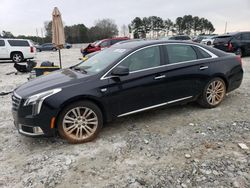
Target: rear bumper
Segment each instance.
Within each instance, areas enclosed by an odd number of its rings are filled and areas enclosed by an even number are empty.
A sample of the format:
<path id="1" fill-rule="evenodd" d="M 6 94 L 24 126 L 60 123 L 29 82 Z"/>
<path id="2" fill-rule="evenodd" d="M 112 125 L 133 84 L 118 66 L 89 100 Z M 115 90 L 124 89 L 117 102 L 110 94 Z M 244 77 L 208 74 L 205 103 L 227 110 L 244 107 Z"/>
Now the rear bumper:
<path id="1" fill-rule="evenodd" d="M 234 75 L 233 73 L 229 80 L 227 92 L 233 91 L 234 90 L 240 87 L 241 84 L 243 79 L 243 70 L 241 67 L 240 70 L 237 71 L 237 69 L 233 70 L 235 71 Z"/>

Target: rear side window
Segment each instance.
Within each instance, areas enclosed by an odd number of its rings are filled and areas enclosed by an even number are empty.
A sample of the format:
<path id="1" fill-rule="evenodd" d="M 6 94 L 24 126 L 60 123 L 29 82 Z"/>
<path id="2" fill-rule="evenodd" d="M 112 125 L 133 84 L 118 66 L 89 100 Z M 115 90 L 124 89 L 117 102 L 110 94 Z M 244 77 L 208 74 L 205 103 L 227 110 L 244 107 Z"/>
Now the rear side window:
<path id="1" fill-rule="evenodd" d="M 227 43 L 234 37 L 229 35 L 228 35 L 226 36 L 220 36 L 215 39 L 214 43 Z"/>
<path id="2" fill-rule="evenodd" d="M 198 59 L 197 55 L 195 51 L 192 47 L 188 45 L 170 44 L 165 46 L 165 51 L 167 52 L 168 56 L 169 64 L 171 64 L 181 62 L 189 61 Z"/>
<path id="3" fill-rule="evenodd" d="M 242 40 L 250 40 L 250 33 L 243 33 L 242 36 Z"/>
<path id="4" fill-rule="evenodd" d="M 119 42 L 125 40 L 123 39 L 114 39 L 112 40 L 111 41 L 111 45 L 112 45 Z"/>
<path id="5" fill-rule="evenodd" d="M 5 41 L 4 40 L 0 40 L 0 46 L 5 46 Z"/>
<path id="6" fill-rule="evenodd" d="M 198 47 L 195 47 L 197 51 L 198 54 L 199 52 L 199 59 L 207 58 L 211 58 L 211 55 L 210 55 L 205 51 L 202 49 Z"/>
<path id="7" fill-rule="evenodd" d="M 29 41 L 23 40 L 8 40 L 8 42 L 10 45 L 11 46 L 17 46 L 26 47 L 30 46 L 28 42 Z"/>

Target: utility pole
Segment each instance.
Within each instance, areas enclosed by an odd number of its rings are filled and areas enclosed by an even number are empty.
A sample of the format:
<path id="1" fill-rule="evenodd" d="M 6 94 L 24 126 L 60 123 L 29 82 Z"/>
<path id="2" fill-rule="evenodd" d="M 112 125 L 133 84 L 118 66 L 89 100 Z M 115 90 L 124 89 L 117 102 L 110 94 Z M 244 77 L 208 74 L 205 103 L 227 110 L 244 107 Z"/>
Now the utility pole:
<path id="1" fill-rule="evenodd" d="M 36 41 L 38 44 L 38 29 L 36 27 L 36 35 L 37 39 Z"/>
<path id="2" fill-rule="evenodd" d="M 44 38 L 43 33 L 43 28 L 41 28 L 41 33 L 42 39 L 42 43 L 45 43 L 43 42 Z"/>
<path id="3" fill-rule="evenodd" d="M 227 21 L 225 24 L 225 34 L 227 31 Z"/>

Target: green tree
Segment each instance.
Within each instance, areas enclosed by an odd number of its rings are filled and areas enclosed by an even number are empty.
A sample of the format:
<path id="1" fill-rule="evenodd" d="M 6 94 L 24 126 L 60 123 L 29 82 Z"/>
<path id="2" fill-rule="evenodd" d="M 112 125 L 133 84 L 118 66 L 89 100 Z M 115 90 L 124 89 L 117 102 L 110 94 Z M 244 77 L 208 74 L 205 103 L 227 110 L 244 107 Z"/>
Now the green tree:
<path id="1" fill-rule="evenodd" d="M 144 27 L 143 22 L 141 19 L 142 18 L 136 17 L 133 21 L 132 19 L 131 25 L 130 23 L 131 29 L 133 32 L 134 38 L 143 38 L 145 37 L 145 33 L 144 29 L 145 25 Z"/>
<path id="2" fill-rule="evenodd" d="M 14 38 L 14 36 L 11 32 L 7 31 L 2 31 L 2 38 Z"/>
<path id="3" fill-rule="evenodd" d="M 182 21 L 183 23 L 183 18 L 181 17 L 177 17 L 175 23 L 175 29 L 178 35 L 179 34 L 183 34 L 183 25 Z"/>
<path id="4" fill-rule="evenodd" d="M 191 33 L 191 32 L 193 25 L 193 19 L 192 15 L 185 15 L 184 17 L 183 15 L 181 27 L 184 33 L 188 35 L 192 34 Z"/>
<path id="5" fill-rule="evenodd" d="M 169 19 L 166 19 L 164 22 L 164 29 L 168 37 L 170 31 L 173 32 L 174 27 L 174 23 Z"/>

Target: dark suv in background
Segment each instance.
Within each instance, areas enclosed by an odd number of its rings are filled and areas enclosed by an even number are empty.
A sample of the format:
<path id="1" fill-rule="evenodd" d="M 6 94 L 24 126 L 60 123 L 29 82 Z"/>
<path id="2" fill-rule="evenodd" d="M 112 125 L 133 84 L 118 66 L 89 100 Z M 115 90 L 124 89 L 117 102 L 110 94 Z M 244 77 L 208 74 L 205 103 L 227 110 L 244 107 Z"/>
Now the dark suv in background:
<path id="1" fill-rule="evenodd" d="M 221 35 L 216 38 L 214 42 L 214 47 L 218 49 L 222 50 L 226 52 L 231 52 L 241 56 L 250 55 L 250 32 L 237 32 L 233 33 L 228 33 L 224 35 Z"/>

